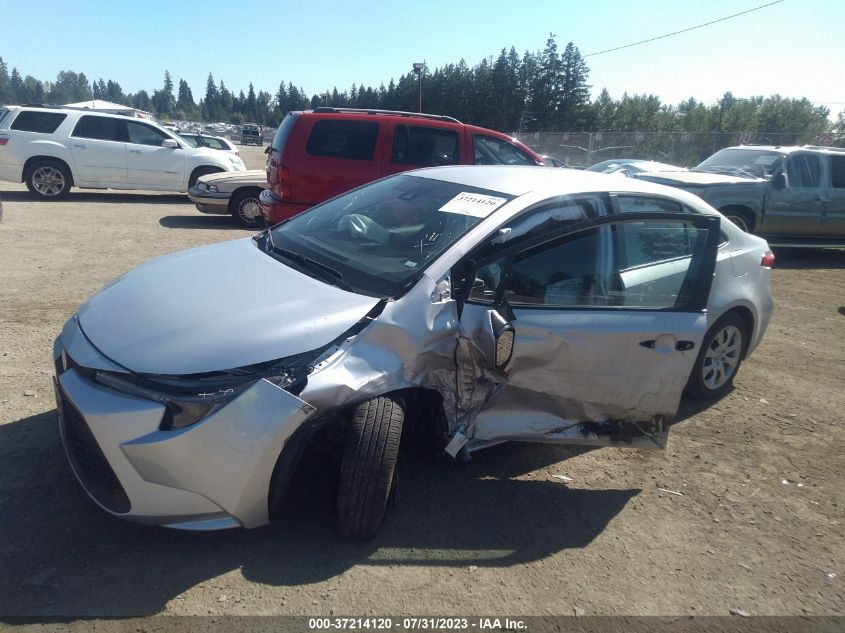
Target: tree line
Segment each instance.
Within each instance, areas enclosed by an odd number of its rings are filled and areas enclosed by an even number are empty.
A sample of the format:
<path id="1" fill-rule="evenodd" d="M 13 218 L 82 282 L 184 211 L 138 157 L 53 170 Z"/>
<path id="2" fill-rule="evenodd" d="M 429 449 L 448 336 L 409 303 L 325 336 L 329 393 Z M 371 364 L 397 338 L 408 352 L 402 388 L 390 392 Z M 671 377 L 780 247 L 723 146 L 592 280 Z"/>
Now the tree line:
<path id="1" fill-rule="evenodd" d="M 774 95 L 738 98 L 729 93 L 710 105 L 692 98 L 673 106 L 650 94 L 625 94 L 615 99 L 605 89 L 592 101 L 588 67 L 578 48 L 571 41 L 559 52 L 555 34 L 550 34 L 543 50 L 518 54 L 513 46 L 470 67 L 464 60 L 432 69 L 425 67 L 418 77 L 413 71 L 375 87 L 355 83 L 347 90 L 329 89 L 310 95 L 292 82 L 281 81 L 276 92 L 256 91 L 251 81 L 247 93 L 235 94 L 209 72 L 204 93 L 197 101 L 188 83 L 180 78 L 177 87 L 167 70 L 161 88 L 127 94 L 114 79 L 90 81 L 83 72 L 61 71 L 54 82 L 39 80 L 9 68 L 0 57 L 0 104 L 23 103 L 70 103 L 92 99 L 103 99 L 154 113 L 160 120 L 184 120 L 236 123 L 251 122 L 275 127 L 289 111 L 325 106 L 417 111 L 421 92 L 423 110 L 509 133 L 598 131 L 660 133 L 687 132 L 693 134 L 731 131 L 779 135 L 788 143 L 790 138 L 808 138 L 826 132 L 845 134 L 845 109 L 834 124 L 829 120 L 830 110 L 807 100 Z"/>

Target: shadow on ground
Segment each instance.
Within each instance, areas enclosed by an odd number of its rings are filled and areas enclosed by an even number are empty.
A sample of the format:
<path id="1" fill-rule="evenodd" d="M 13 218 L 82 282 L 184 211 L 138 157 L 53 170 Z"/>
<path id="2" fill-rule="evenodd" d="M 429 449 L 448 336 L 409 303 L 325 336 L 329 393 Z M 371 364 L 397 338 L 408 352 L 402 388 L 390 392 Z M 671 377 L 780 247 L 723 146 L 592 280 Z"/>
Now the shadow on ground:
<path id="1" fill-rule="evenodd" d="M 166 193 L 162 194 L 148 193 L 127 193 L 112 191 L 87 191 L 71 190 L 60 202 L 121 203 L 152 204 L 170 204 L 191 203 L 185 194 Z M 4 202 L 18 201 L 23 202 L 33 202 L 43 204 L 50 204 L 50 201 L 46 201 L 26 191 L 1 191 L 0 196 Z"/>
<path id="2" fill-rule="evenodd" d="M 774 269 L 797 269 L 801 270 L 808 269 L 845 269 L 845 249 L 836 249 L 830 248 L 822 249 L 800 248 L 774 248 L 776 259 Z"/>
<path id="3" fill-rule="evenodd" d="M 245 229 L 236 225 L 231 215 L 218 215 L 211 214 L 205 215 L 167 216 L 163 217 L 159 220 L 159 224 L 165 228 L 182 229 L 208 229 L 212 230 L 231 229 L 235 229 L 241 231 L 256 232 L 260 229 Z"/>
<path id="4" fill-rule="evenodd" d="M 374 540 L 363 542 L 347 541 L 335 535 L 333 520 L 334 472 L 312 460 L 301 468 L 283 508 L 282 519 L 266 528 L 207 533 L 188 533 L 125 523 L 98 509 L 79 488 L 67 464 L 58 437 L 55 410 L 0 426 L 0 570 L 0 615 L 145 615 L 159 613 L 169 601 L 197 584 L 236 569 L 249 581 L 278 586 L 306 585 L 338 575 L 356 565 L 509 566 L 543 558 L 567 548 L 581 548 L 593 541 L 640 490 L 575 490 L 559 482 L 510 479 L 584 452 L 559 446 L 507 444 L 479 453 L 466 465 L 419 457 L 403 458 L 400 473 L 400 500 Z"/>

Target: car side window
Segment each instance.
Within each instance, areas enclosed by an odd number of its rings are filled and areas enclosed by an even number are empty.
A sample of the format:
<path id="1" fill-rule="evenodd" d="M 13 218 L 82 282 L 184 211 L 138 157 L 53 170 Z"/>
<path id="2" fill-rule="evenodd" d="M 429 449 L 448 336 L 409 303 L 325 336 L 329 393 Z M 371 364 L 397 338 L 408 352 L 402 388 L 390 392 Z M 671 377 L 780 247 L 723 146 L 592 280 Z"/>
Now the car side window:
<path id="1" fill-rule="evenodd" d="M 126 127 L 126 121 L 118 119 L 97 116 L 87 115 L 81 117 L 78 122 L 72 133 L 73 137 L 120 142 L 126 142 L 128 138 Z"/>
<path id="2" fill-rule="evenodd" d="M 679 309 L 687 304 L 691 279 L 695 274 L 693 256 L 706 242 L 707 230 L 696 228 L 691 222 L 658 220 L 621 221 L 587 229 L 513 254 L 508 265 L 505 256 L 491 262 L 477 270 L 470 300 L 492 302 L 498 292 L 513 307 L 544 307 L 577 308 L 628 307 L 654 309 Z"/>
<path id="3" fill-rule="evenodd" d="M 837 188 L 845 188 L 845 156 L 831 156 L 830 158 L 832 187 Z"/>
<path id="4" fill-rule="evenodd" d="M 535 161 L 527 154 L 511 143 L 500 139 L 482 135 L 473 135 L 473 142 L 474 164 L 482 164 L 535 165 Z"/>
<path id="5" fill-rule="evenodd" d="M 394 132 L 391 162 L 399 164 L 408 164 L 420 166 L 436 166 L 457 164 L 459 160 L 458 149 L 458 133 L 451 129 L 409 125 L 395 125 Z"/>
<path id="6" fill-rule="evenodd" d="M 53 133 L 65 119 L 67 115 L 53 112 L 35 111 L 21 111 L 11 124 L 10 129 L 14 130 L 23 131 L 45 133 Z"/>
<path id="7" fill-rule="evenodd" d="M 658 197 L 644 196 L 625 196 L 621 195 L 615 197 L 616 203 L 616 208 L 619 213 L 683 213 L 685 210 L 681 204 L 675 201 Z"/>
<path id="8" fill-rule="evenodd" d="M 128 134 L 130 143 L 154 146 L 161 146 L 164 140 L 171 137 L 158 130 L 150 126 L 137 122 L 127 121 Z"/>
<path id="9" fill-rule="evenodd" d="M 814 154 L 802 153 L 798 153 L 790 156 L 787 161 L 787 174 L 789 186 L 796 188 L 819 188 L 821 185 L 821 164 L 820 157 Z"/>
<path id="10" fill-rule="evenodd" d="M 327 120 L 316 122 L 306 142 L 306 152 L 311 155 L 356 160 L 372 160 L 379 128 L 379 124 L 375 122 L 359 121 L 341 121 Z"/>
<path id="11" fill-rule="evenodd" d="M 203 139 L 207 146 L 213 149 L 221 150 L 228 149 L 228 147 L 225 147 L 221 141 L 215 138 L 207 137 Z"/>

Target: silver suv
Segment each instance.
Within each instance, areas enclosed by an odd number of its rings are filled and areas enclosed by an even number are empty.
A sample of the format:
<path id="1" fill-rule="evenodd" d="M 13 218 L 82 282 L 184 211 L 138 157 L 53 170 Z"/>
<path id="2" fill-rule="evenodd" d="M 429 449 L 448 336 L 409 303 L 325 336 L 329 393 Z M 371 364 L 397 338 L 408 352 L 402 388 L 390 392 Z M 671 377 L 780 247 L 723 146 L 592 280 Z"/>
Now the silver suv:
<path id="1" fill-rule="evenodd" d="M 55 199 L 64 196 L 72 187 L 186 192 L 203 174 L 246 170 L 240 157 L 204 148 L 192 148 L 188 142 L 151 121 L 133 119 L 125 116 L 101 113 L 88 109 L 47 106 L 13 106 L 0 109 L 0 180 L 25 183 L 31 192 L 43 199 Z"/>
<path id="2" fill-rule="evenodd" d="M 774 146 L 739 146 L 722 149 L 689 171 L 639 174 L 639 178 L 684 189 L 699 196 L 745 231 L 765 236 L 770 244 L 776 246 L 845 246 L 845 149 L 815 146 L 792 147 Z"/>

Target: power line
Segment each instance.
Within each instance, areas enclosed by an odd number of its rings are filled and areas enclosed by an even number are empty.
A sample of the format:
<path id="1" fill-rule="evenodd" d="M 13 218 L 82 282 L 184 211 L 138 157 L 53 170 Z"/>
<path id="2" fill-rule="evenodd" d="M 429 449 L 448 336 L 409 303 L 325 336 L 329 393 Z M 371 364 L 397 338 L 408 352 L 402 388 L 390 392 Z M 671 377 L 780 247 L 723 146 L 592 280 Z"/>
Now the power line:
<path id="1" fill-rule="evenodd" d="M 759 10 L 782 2 L 785 0 L 775 0 L 775 1 L 735 14 L 718 19 L 681 30 L 640 41 L 613 48 L 600 51 L 584 55 L 584 57 L 589 57 L 620 50 L 647 43 L 666 38 L 683 33 L 721 22 Z"/>

